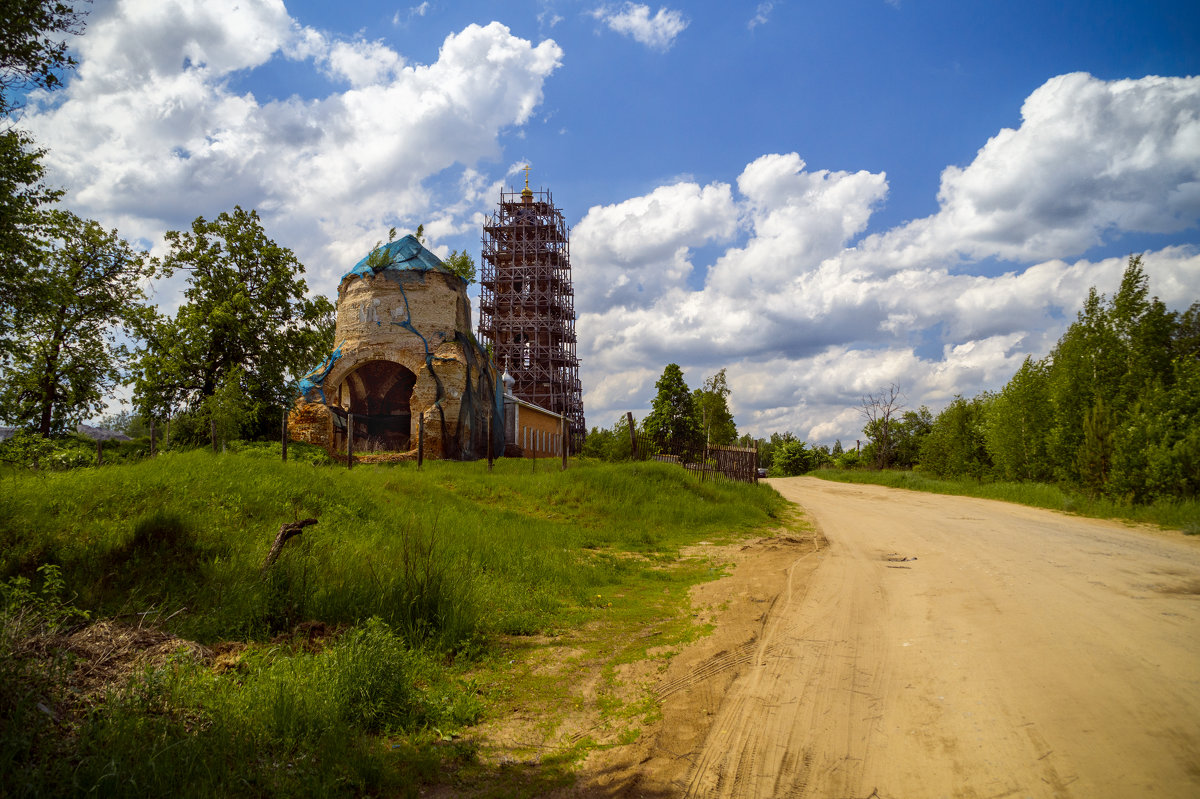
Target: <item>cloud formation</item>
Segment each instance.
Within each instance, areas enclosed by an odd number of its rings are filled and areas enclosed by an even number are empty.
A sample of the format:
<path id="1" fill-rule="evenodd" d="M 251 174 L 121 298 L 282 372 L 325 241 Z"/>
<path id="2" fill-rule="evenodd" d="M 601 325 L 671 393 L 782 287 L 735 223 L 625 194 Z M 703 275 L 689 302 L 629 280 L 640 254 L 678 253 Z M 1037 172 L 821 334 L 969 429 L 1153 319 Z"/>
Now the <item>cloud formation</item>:
<path id="1" fill-rule="evenodd" d="M 23 123 L 49 151 L 45 160 L 55 181 L 71 188 L 66 202 L 77 212 L 102 218 L 128 235 L 156 241 L 163 230 L 188 224 L 199 213 L 211 216 L 236 204 L 258 208 L 274 238 L 289 242 L 310 268 L 310 281 L 324 288 L 390 225 L 437 220 L 444 231 L 469 224 L 469 218 L 448 217 L 449 208 L 479 184 L 474 165 L 501 156 L 500 133 L 525 123 L 542 100 L 544 83 L 560 65 L 563 50 L 550 39 L 534 46 L 501 24 L 471 25 L 446 37 L 434 64 L 412 64 L 381 41 L 332 39 L 291 19 L 280 2 L 236 2 L 232 0 L 124 0 L 97 12 L 79 46 L 80 68 L 65 90 L 35 99 Z M 317 98 L 261 99 L 233 88 L 240 73 L 274 61 L 321 73 L 344 88 Z M 460 174 L 453 201 L 441 203 L 425 182 L 447 170 Z"/>
<path id="2" fill-rule="evenodd" d="M 806 163 L 801 153 L 766 153 L 716 181 L 677 180 L 588 210 L 571 232 L 585 400 L 589 423 L 609 426 L 624 411 L 645 412 L 664 364 L 679 362 L 692 386 L 727 366 L 736 418 L 743 432 L 789 430 L 812 441 L 854 440 L 862 426 L 855 410 L 861 396 L 896 381 L 911 407 L 1001 385 L 1028 355 L 1048 352 L 1091 285 L 1112 292 L 1124 266 L 1124 258 L 1086 259 L 1089 249 L 1130 234 L 1192 231 L 1200 218 L 1200 77 L 1104 81 L 1082 73 L 1054 77 L 1025 99 L 1019 128 L 1000 130 L 966 163 L 942 172 L 937 212 L 887 230 L 871 230 L 872 212 L 888 199 L 883 172 L 824 170 Z M 80 66 L 62 91 L 31 97 L 23 123 L 45 148 L 51 182 L 68 187 L 67 206 L 146 241 L 237 204 L 258 209 L 272 238 L 293 248 L 308 267 L 310 287 L 331 294 L 338 278 L 388 227 L 424 224 L 432 241 L 477 231 L 500 186 L 524 161 L 497 175 L 504 143 L 531 120 L 565 55 L 556 41 L 525 41 L 502 24 L 470 25 L 445 37 L 433 63 L 414 63 L 386 42 L 361 36 L 340 38 L 296 22 L 278 0 L 118 0 L 96 6 L 78 46 Z M 669 49 L 688 23 L 679 11 L 629 3 L 592 12 L 608 27 L 658 51 Z M 1146 254 L 1152 289 L 1174 308 L 1200 298 L 1200 250 L 1183 245 Z M 299 74 L 312 96 L 258 96 L 244 89 L 246 75 L 265 69 Z M 761 3 L 754 19 L 769 15 L 771 3 Z"/>
<path id="3" fill-rule="evenodd" d="M 627 2 L 619 8 L 601 7 L 591 12 L 594 17 L 605 24 L 612 30 L 656 50 L 665 51 L 671 47 L 676 37 L 688 26 L 689 22 L 681 12 L 661 7 L 652 17 L 648 5 Z"/>
<path id="4" fill-rule="evenodd" d="M 1054 77 L 1032 93 L 1022 106 L 1022 127 L 1001 130 L 979 150 L 973 162 L 965 167 L 949 166 L 942 172 L 938 214 L 864 241 L 865 252 L 897 253 L 893 265 L 915 265 L 928 258 L 954 256 L 968 261 L 996 257 L 1017 262 L 1076 254 L 1130 232 L 1169 233 L 1193 227 L 1200 212 L 1200 79 L 1149 77 L 1138 80 L 1103 81 L 1083 72 Z"/>
<path id="5" fill-rule="evenodd" d="M 574 230 L 573 259 L 579 280 L 580 336 L 590 423 L 608 425 L 626 410 L 645 411 L 662 364 L 680 362 L 691 385 L 726 366 L 740 428 L 759 433 L 788 429 L 813 442 L 860 437 L 859 398 L 895 382 L 905 390 L 909 404 L 939 407 L 958 393 L 971 394 L 1006 383 L 1027 354 L 1043 355 L 1054 345 L 1092 285 L 1111 292 L 1120 279 L 1125 259 L 1079 260 L 1091 246 L 1127 233 L 1177 231 L 1194 227 L 1200 219 L 1200 79 L 1149 79 L 1107 82 L 1078 73 L 1054 78 L 1034 92 L 1023 105 L 1021 128 L 1001 131 L 984 145 L 970 164 L 944 170 L 937 213 L 851 244 L 866 230 L 872 209 L 885 200 L 888 185 L 882 173 L 811 171 L 796 153 L 764 155 L 747 165 L 732 186 L 680 182 L 614 205 L 592 208 Z M 1183 307 L 1200 298 L 1200 255 L 1194 247 L 1170 247 L 1145 256 L 1153 290 L 1171 307 Z M 980 259 L 1009 260 L 1012 270 L 998 276 L 970 273 Z M 724 245 L 708 265 L 692 263 L 691 250 L 713 242 Z M 630 364 L 660 364 L 653 373 L 622 371 Z M 705 277 L 700 287 L 686 279 L 697 272 Z"/>
<path id="6" fill-rule="evenodd" d="M 760 2 L 756 8 L 754 16 L 748 21 L 747 26 L 748 30 L 752 30 L 761 25 L 767 24 L 774 7 L 774 2 Z"/>

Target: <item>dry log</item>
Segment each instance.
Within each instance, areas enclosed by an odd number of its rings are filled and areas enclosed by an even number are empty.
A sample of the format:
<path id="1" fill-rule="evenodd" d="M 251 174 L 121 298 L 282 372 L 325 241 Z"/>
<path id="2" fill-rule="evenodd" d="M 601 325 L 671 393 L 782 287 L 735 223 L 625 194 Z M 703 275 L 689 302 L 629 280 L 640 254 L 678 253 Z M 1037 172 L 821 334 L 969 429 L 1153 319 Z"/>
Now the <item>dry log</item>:
<path id="1" fill-rule="evenodd" d="M 310 518 L 299 521 L 282 525 L 274 541 L 262 568 L 264 573 L 278 558 L 285 543 L 294 536 L 299 535 L 306 526 L 317 524 L 317 519 Z"/>

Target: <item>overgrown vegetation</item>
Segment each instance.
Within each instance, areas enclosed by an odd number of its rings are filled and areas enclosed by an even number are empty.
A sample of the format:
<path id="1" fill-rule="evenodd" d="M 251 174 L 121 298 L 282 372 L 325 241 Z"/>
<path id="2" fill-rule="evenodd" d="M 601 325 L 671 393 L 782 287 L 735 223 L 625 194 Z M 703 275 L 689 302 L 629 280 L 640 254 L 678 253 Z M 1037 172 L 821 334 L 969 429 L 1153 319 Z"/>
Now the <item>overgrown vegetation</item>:
<path id="1" fill-rule="evenodd" d="M 29 723 L 7 725 L 1 781 L 11 796 L 94 792 L 109 795 L 195 794 L 320 795 L 403 794 L 435 776 L 482 774 L 471 742 L 454 734 L 503 705 L 508 660 L 496 657 L 506 639 L 608 625 L 619 632 L 613 658 L 630 646 L 632 626 L 681 618 L 687 583 L 713 575 L 707 565 L 675 562 L 681 545 L 754 530 L 778 517 L 783 501 L 768 487 L 696 482 L 679 468 L 655 463 L 536 470 L 529 460 L 500 460 L 491 474 L 484 464 L 445 463 L 345 470 L 288 462 L 264 445 L 218 456 L 201 449 L 118 465 L 61 472 L 14 470 L 4 477 L 6 501 L 0 508 L 0 582 L 6 584 L 0 662 L 5 716 Z M 109 637 L 152 628 L 163 635 L 154 658 L 131 661 L 100 689 L 80 689 L 73 660 L 102 628 Z M 304 517 L 317 518 L 265 572 L 263 561 L 280 525 Z"/>

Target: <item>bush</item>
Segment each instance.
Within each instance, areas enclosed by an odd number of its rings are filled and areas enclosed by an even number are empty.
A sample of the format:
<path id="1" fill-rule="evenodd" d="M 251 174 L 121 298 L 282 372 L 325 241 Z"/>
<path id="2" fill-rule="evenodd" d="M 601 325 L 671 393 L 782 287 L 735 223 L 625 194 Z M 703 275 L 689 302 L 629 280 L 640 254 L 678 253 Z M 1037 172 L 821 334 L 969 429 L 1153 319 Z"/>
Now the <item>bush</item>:
<path id="1" fill-rule="evenodd" d="M 770 471 L 771 476 L 780 477 L 793 476 L 803 474 L 811 470 L 815 465 L 814 453 L 806 448 L 805 442 L 792 440 L 785 442 L 777 448 L 774 454 L 772 466 Z"/>

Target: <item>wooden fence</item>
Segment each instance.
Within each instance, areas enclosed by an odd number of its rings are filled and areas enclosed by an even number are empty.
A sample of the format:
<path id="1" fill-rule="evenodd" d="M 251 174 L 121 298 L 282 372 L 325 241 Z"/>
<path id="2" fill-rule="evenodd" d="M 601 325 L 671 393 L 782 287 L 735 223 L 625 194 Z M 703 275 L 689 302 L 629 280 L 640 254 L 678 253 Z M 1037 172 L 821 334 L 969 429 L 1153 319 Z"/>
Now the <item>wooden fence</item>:
<path id="1" fill-rule="evenodd" d="M 727 446 L 709 446 L 706 462 L 714 464 L 717 471 L 729 479 L 738 481 L 756 483 L 758 478 L 758 454 L 757 447 L 751 448 Z"/>
<path id="2" fill-rule="evenodd" d="M 678 464 L 702 480 L 719 477 L 742 482 L 756 483 L 758 479 L 758 452 L 756 448 L 749 448 L 726 446 L 707 446 L 699 462 L 691 462 L 677 455 L 665 454 L 652 455 L 653 460 Z"/>

